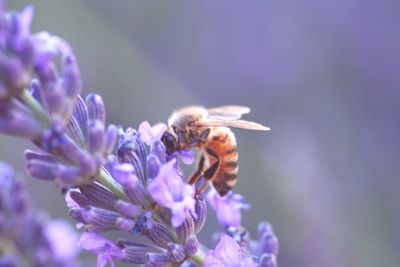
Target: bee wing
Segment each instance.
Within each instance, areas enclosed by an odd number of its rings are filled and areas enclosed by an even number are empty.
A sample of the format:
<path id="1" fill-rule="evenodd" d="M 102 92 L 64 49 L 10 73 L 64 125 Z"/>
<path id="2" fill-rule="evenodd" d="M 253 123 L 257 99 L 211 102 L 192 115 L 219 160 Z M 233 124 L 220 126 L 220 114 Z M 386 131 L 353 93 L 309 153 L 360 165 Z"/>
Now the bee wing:
<path id="1" fill-rule="evenodd" d="M 202 122 L 197 122 L 196 125 L 199 126 L 203 126 L 208 127 L 206 126 L 219 127 L 217 126 L 223 127 L 227 127 L 245 129 L 251 130 L 268 131 L 270 130 L 270 128 L 262 125 L 255 122 L 242 120 L 229 120 L 213 119 L 211 118 L 206 121 Z"/>
<path id="2" fill-rule="evenodd" d="M 227 106 L 223 106 L 211 108 L 207 110 L 209 115 L 210 119 L 231 120 L 236 120 L 240 119 L 243 114 L 246 114 L 250 112 L 250 108 L 245 106 L 233 105 L 229 105 Z"/>

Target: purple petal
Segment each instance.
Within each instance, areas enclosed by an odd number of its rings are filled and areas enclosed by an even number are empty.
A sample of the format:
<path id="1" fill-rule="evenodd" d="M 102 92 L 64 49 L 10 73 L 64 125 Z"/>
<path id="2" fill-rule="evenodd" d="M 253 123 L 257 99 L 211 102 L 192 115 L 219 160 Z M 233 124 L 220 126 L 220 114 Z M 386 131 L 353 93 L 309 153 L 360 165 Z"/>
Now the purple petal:
<path id="1" fill-rule="evenodd" d="M 173 227 L 177 227 L 181 225 L 184 221 L 186 217 L 186 214 L 184 206 L 182 202 L 178 202 L 180 203 L 174 203 L 171 208 L 172 215 L 171 222 Z"/>
<path id="2" fill-rule="evenodd" d="M 79 248 L 78 244 L 79 238 L 73 227 L 65 221 L 61 220 L 55 220 L 46 225 L 45 234 L 49 243 L 54 256 L 58 262 L 68 262 L 72 260 L 76 257 Z"/>
<path id="3" fill-rule="evenodd" d="M 161 123 L 159 123 L 157 124 L 152 127 L 152 131 L 153 135 L 156 140 L 160 140 L 162 136 L 167 129 L 168 128 L 165 124 Z"/>
<path id="4" fill-rule="evenodd" d="M 154 200 L 158 203 L 163 205 L 164 206 L 168 207 L 168 206 L 172 205 L 173 201 L 172 195 L 166 190 L 164 185 L 153 182 L 149 188 L 149 192 Z"/>
<path id="5" fill-rule="evenodd" d="M 161 167 L 158 174 L 151 182 L 148 188 L 148 190 L 153 199 L 162 206 L 169 208 L 172 213 L 172 225 L 175 227 L 179 226 L 184 221 L 188 211 L 192 211 L 194 214 L 194 206 L 195 202 L 194 197 L 194 190 L 192 186 L 184 183 L 178 173 L 178 171 L 175 166 L 175 158 Z"/>
<path id="6" fill-rule="evenodd" d="M 258 226 L 258 246 L 259 252 L 260 254 L 265 253 L 270 254 L 277 255 L 279 250 L 279 242 L 273 231 L 272 227 L 269 223 L 265 222 L 261 222 Z"/>
<path id="7" fill-rule="evenodd" d="M 152 127 L 151 126 L 148 122 L 149 121 L 143 121 L 139 126 L 140 137 L 143 142 L 149 146 L 151 146 L 155 141 L 159 141 L 167 128 L 167 126 L 166 125 L 161 123 L 157 124 Z"/>
<path id="8" fill-rule="evenodd" d="M 66 93 L 67 96 L 73 99 L 80 93 L 82 88 L 82 84 L 79 67 L 74 56 L 70 55 L 65 58 L 64 62 L 63 79 L 63 85 L 65 89 Z"/>
<path id="9" fill-rule="evenodd" d="M 91 232 L 84 232 L 81 236 L 79 243 L 80 246 L 85 249 L 94 253 L 98 256 L 97 267 L 101 267 L 105 266 L 109 262 L 114 267 L 112 259 L 115 258 L 120 259 L 123 254 L 122 250 L 110 241 L 107 239 L 95 233 Z"/>
<path id="10" fill-rule="evenodd" d="M 105 245 L 109 243 L 110 241 L 95 233 L 89 232 L 84 232 L 81 236 L 79 241 L 79 245 L 86 250 L 96 252 L 102 249 Z"/>
<path id="11" fill-rule="evenodd" d="M 118 136 L 118 127 L 114 125 L 109 125 L 106 132 L 105 139 L 105 143 L 104 147 L 105 153 L 110 154 L 111 154 L 114 149 L 116 142 L 117 144 Z"/>
<path id="12" fill-rule="evenodd" d="M 50 163 L 34 160 L 27 162 L 26 169 L 27 173 L 31 176 L 42 180 L 53 180 L 56 178 L 55 175 L 56 170 L 58 165 L 53 163 Z"/>
<path id="13" fill-rule="evenodd" d="M 171 161 L 161 167 L 157 176 L 151 183 L 148 188 L 148 190 L 154 200 L 158 203 L 166 207 L 168 207 L 172 205 L 174 201 L 173 196 L 171 190 L 167 184 L 168 180 L 171 183 L 175 181 L 177 182 L 176 186 L 179 187 L 179 180 L 177 180 L 181 178 L 176 178 L 176 174 L 177 175 L 171 167 L 175 162 Z M 180 188 L 175 188 L 178 190 Z"/>
<path id="14" fill-rule="evenodd" d="M 148 121 L 143 121 L 139 126 L 139 131 L 141 140 L 146 144 L 149 146 L 151 146 L 153 142 L 154 138 L 154 137 L 152 134 L 152 129 Z"/>
<path id="15" fill-rule="evenodd" d="M 89 120 L 88 133 L 88 148 L 91 153 L 94 154 L 102 152 L 104 145 L 104 124 L 98 120 L 91 120 L 90 122 Z"/>
<path id="16" fill-rule="evenodd" d="M 195 161 L 195 154 L 193 150 L 186 149 L 188 150 L 182 150 L 180 153 L 181 158 L 184 164 L 188 165 L 192 165 Z"/>
<path id="17" fill-rule="evenodd" d="M 277 267 L 277 261 L 276 256 L 272 254 L 266 254 L 268 253 L 261 255 L 260 260 L 259 258 L 258 266 L 261 267 Z"/>
<path id="18" fill-rule="evenodd" d="M 239 227 L 241 223 L 241 209 L 248 209 L 249 205 L 244 203 L 244 197 L 238 194 L 229 193 L 223 197 L 218 194 L 214 188 L 212 188 L 207 195 L 207 200 L 210 205 L 216 212 L 218 221 L 222 225 L 226 227 L 232 226 L 235 227 Z"/>
<path id="19" fill-rule="evenodd" d="M 41 32 L 34 35 L 33 38 L 34 45 L 37 56 L 35 64 L 37 68 L 42 69 L 46 68 L 49 64 L 55 55 L 60 54 L 66 56 L 72 54 L 72 50 L 68 43 L 64 40 L 57 36 L 51 35 L 47 32 Z"/>
<path id="20" fill-rule="evenodd" d="M 160 163 L 158 158 L 156 156 L 152 155 L 150 155 L 147 160 L 147 174 L 148 178 L 152 179 L 156 177 L 158 175 L 160 167 Z"/>
<path id="21" fill-rule="evenodd" d="M 121 217 L 117 213 L 103 209 L 94 207 L 89 207 L 82 210 L 81 211 L 81 215 L 85 222 L 89 224 L 95 228 L 97 232 L 99 231 L 103 231 L 116 230 L 115 225 L 118 218 Z"/>
<path id="22" fill-rule="evenodd" d="M 220 267 L 225 266 L 223 261 L 218 257 L 217 257 L 213 251 L 211 251 L 207 253 L 205 258 L 204 265 L 206 267 Z"/>
<path id="23" fill-rule="evenodd" d="M 110 262 L 110 266 L 113 267 L 115 266 L 112 260 L 112 259 L 109 254 L 102 254 L 98 256 L 97 261 L 97 267 L 102 267 L 106 266 L 107 263 Z"/>
<path id="24" fill-rule="evenodd" d="M 24 8 L 24 10 L 20 13 L 19 18 L 19 26 L 18 24 L 19 30 L 19 34 L 22 36 L 26 36 L 30 34 L 30 30 L 31 24 L 33 17 L 34 13 L 34 9 L 33 5 L 28 5 L 28 6 Z"/>
<path id="25" fill-rule="evenodd" d="M 134 168 L 131 164 L 127 163 L 125 163 L 121 164 L 115 165 L 113 170 L 112 170 L 114 177 L 117 181 L 119 183 L 122 185 L 132 183 L 136 183 L 138 182 L 138 178 L 133 174 L 134 170 Z"/>
<path id="26" fill-rule="evenodd" d="M 71 197 L 71 193 L 75 191 L 68 191 L 65 195 L 65 200 L 66 204 L 69 209 L 79 208 L 81 206 Z"/>
<path id="27" fill-rule="evenodd" d="M 135 221 L 131 219 L 121 217 L 116 220 L 115 225 L 118 230 L 127 232 L 131 231 L 134 227 L 135 225 Z"/>
<path id="28" fill-rule="evenodd" d="M 91 120 L 97 120 L 101 122 L 104 126 L 106 119 L 106 114 L 104 102 L 101 96 L 96 94 L 89 94 L 86 98 L 85 100 L 87 105 L 88 115 L 88 119 Z"/>
<path id="29" fill-rule="evenodd" d="M 186 255 L 191 256 L 195 254 L 198 250 L 200 246 L 199 242 L 196 237 L 197 236 L 192 236 L 187 239 L 185 244 L 184 245 Z"/>
<path id="30" fill-rule="evenodd" d="M 134 217 L 138 216 L 142 214 L 142 210 L 140 206 L 132 204 L 133 203 L 126 202 L 122 200 L 118 200 L 115 204 L 115 207 L 118 212 L 124 216 L 129 217 Z"/>
<path id="31" fill-rule="evenodd" d="M 131 201 L 135 204 L 142 205 L 145 199 L 147 194 L 144 189 L 143 185 L 139 179 L 134 173 L 134 168 L 131 164 L 127 163 L 118 164 L 113 167 L 112 173 L 115 180 L 122 186 L 125 193 Z"/>
<path id="32" fill-rule="evenodd" d="M 209 267 L 225 266 L 234 267 L 239 267 L 243 266 L 243 258 L 240 246 L 237 242 L 226 234 L 222 234 L 220 240 L 215 249 L 215 250 L 207 252 L 204 263 L 204 266 Z"/>

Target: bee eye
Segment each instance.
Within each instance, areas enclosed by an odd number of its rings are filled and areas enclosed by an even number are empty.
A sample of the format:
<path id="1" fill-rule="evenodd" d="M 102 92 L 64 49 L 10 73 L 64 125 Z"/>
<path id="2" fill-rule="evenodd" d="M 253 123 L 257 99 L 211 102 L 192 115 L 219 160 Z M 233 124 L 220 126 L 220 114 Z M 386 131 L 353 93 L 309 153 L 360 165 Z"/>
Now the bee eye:
<path id="1" fill-rule="evenodd" d="M 161 140 L 166 148 L 168 154 L 171 155 L 176 149 L 176 140 L 174 136 L 168 132 L 165 132 L 162 137 Z"/>

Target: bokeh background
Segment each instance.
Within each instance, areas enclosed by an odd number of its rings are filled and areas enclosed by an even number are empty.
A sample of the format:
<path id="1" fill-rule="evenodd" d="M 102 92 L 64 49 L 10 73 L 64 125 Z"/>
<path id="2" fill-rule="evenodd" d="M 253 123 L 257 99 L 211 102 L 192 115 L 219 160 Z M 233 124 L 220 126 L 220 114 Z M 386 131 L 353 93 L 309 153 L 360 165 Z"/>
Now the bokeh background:
<path id="1" fill-rule="evenodd" d="M 235 191 L 245 196 L 253 208 L 243 213 L 243 223 L 254 235 L 258 221 L 267 220 L 272 223 L 281 243 L 280 266 L 312 267 L 399 266 L 400 258 L 399 152 L 400 148 L 400 2 L 395 0 L 281 1 L 277 0 L 237 1 L 204 0 L 200 1 L 112 1 L 102 0 L 84 1 L 72 0 L 66 1 L 46 0 L 29 1 L 9 0 L 8 7 L 20 9 L 31 1 L 37 10 L 32 28 L 36 31 L 47 30 L 63 37 L 71 43 L 80 64 L 84 82 L 84 93 L 95 92 L 103 95 L 108 111 L 108 122 L 136 128 L 143 119 L 153 123 L 166 120 L 173 109 L 186 105 L 197 104 L 209 107 L 228 104 L 241 104 L 253 108 L 247 118 L 272 127 L 272 132 L 264 133 L 236 130 L 240 159 L 239 181 Z M 35 207 L 48 210 L 55 217 L 66 217 L 67 211 L 61 194 L 51 184 L 27 178 Z M 30 144 L 11 138 L 0 136 L 0 159 L 10 162 L 23 174 L 24 169 L 23 150 Z M 209 244 L 211 233 L 219 228 L 214 216 L 210 216 L 201 237 L 202 241 Z"/>

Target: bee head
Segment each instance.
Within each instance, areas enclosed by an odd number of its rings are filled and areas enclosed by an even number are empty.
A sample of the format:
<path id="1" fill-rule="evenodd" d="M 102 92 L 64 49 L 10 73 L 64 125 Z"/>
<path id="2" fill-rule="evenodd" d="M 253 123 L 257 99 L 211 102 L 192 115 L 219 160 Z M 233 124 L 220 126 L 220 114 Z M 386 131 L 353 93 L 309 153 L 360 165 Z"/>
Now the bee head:
<path id="1" fill-rule="evenodd" d="M 177 141 L 173 134 L 172 134 L 167 131 L 163 134 L 163 135 L 161 139 L 162 142 L 166 148 L 167 154 L 170 155 L 178 149 L 177 145 Z"/>

